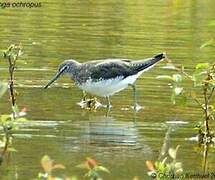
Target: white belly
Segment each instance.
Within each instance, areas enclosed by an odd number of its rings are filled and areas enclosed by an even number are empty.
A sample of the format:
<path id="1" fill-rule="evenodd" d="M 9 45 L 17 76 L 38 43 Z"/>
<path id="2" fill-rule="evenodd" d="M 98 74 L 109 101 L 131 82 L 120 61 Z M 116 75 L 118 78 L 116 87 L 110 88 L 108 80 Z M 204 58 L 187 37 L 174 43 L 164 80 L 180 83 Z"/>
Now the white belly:
<path id="1" fill-rule="evenodd" d="M 141 72 L 137 74 L 132 76 L 126 77 L 128 78 L 123 79 L 123 77 L 118 77 L 114 79 L 102 80 L 97 82 L 93 82 L 90 80 L 89 80 L 85 83 L 81 85 L 79 85 L 79 89 L 80 88 L 85 91 L 93 95 L 102 96 L 100 97 L 105 97 L 110 96 L 128 87 L 129 84 L 133 84 L 136 80 L 142 73 Z"/>

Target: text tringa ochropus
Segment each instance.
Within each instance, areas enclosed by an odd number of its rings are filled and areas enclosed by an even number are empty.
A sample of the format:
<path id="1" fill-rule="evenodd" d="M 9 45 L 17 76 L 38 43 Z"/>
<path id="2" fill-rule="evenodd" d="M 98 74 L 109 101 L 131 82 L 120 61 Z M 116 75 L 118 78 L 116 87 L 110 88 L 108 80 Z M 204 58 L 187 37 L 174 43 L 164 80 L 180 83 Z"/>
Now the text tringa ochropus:
<path id="1" fill-rule="evenodd" d="M 110 107 L 110 96 L 130 86 L 131 86 L 133 90 L 134 102 L 134 109 L 137 105 L 136 98 L 136 93 L 135 82 L 140 75 L 155 65 L 155 64 L 166 57 L 163 53 L 148 59 L 135 61 L 131 61 L 126 59 L 109 59 L 103 60 L 91 61 L 84 63 L 80 63 L 74 60 L 67 60 L 62 63 L 59 67 L 59 69 L 57 73 L 53 79 L 49 81 L 49 83 L 44 87 L 46 88 L 63 75 L 67 74 L 70 78 L 74 80 L 77 86 L 84 91 L 94 95 L 107 98 L 108 104 L 107 106 Z"/>

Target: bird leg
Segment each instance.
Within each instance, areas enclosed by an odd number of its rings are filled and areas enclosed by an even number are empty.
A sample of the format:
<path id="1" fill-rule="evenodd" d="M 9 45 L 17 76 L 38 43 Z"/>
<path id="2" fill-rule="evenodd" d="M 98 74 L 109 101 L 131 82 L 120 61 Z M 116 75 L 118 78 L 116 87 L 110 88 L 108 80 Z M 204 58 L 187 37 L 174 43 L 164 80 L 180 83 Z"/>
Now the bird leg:
<path id="1" fill-rule="evenodd" d="M 82 91 L 83 95 L 82 100 L 85 101 L 86 101 L 87 95 L 88 94 L 84 91 Z"/>
<path id="2" fill-rule="evenodd" d="M 134 105 L 134 109 L 135 111 L 138 105 L 137 102 L 136 91 L 136 87 L 135 83 L 133 84 L 128 84 L 132 87 L 133 91 L 133 95 Z"/>
<path id="3" fill-rule="evenodd" d="M 106 96 L 107 104 L 107 108 L 110 109 L 111 108 L 110 97 L 108 96 Z"/>

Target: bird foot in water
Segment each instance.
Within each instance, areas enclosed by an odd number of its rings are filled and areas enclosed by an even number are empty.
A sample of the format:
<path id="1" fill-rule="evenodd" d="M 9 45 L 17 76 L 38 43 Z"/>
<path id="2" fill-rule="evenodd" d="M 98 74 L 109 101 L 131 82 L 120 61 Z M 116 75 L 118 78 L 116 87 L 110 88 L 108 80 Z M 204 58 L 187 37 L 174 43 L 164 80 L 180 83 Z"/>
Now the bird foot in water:
<path id="1" fill-rule="evenodd" d="M 90 98 L 88 98 L 84 97 L 81 101 L 77 103 L 81 108 L 85 109 L 94 110 L 103 105 L 98 101 L 96 97 Z"/>
<path id="2" fill-rule="evenodd" d="M 141 110 L 141 109 L 145 109 L 143 108 L 145 107 L 138 104 L 136 104 L 133 106 L 130 107 L 137 112 Z"/>
<path id="3" fill-rule="evenodd" d="M 110 103 L 110 105 L 106 104 L 101 104 L 101 107 L 105 108 L 110 109 L 113 107 Z"/>

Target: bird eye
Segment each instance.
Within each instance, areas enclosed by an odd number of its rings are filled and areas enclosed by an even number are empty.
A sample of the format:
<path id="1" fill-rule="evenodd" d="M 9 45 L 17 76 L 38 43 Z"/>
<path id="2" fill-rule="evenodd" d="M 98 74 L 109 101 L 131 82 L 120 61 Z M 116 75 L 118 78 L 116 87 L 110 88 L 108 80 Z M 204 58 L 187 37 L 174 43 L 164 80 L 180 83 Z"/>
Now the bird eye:
<path id="1" fill-rule="evenodd" d="M 63 68 L 66 70 L 70 69 L 69 68 L 69 66 L 67 65 Z"/>
<path id="2" fill-rule="evenodd" d="M 67 71 L 69 68 L 69 66 L 67 65 L 62 68 L 63 71 Z"/>
<path id="3" fill-rule="evenodd" d="M 62 72 L 68 71 L 69 67 L 70 66 L 66 65 L 64 66 L 59 68 L 59 71 Z"/>

